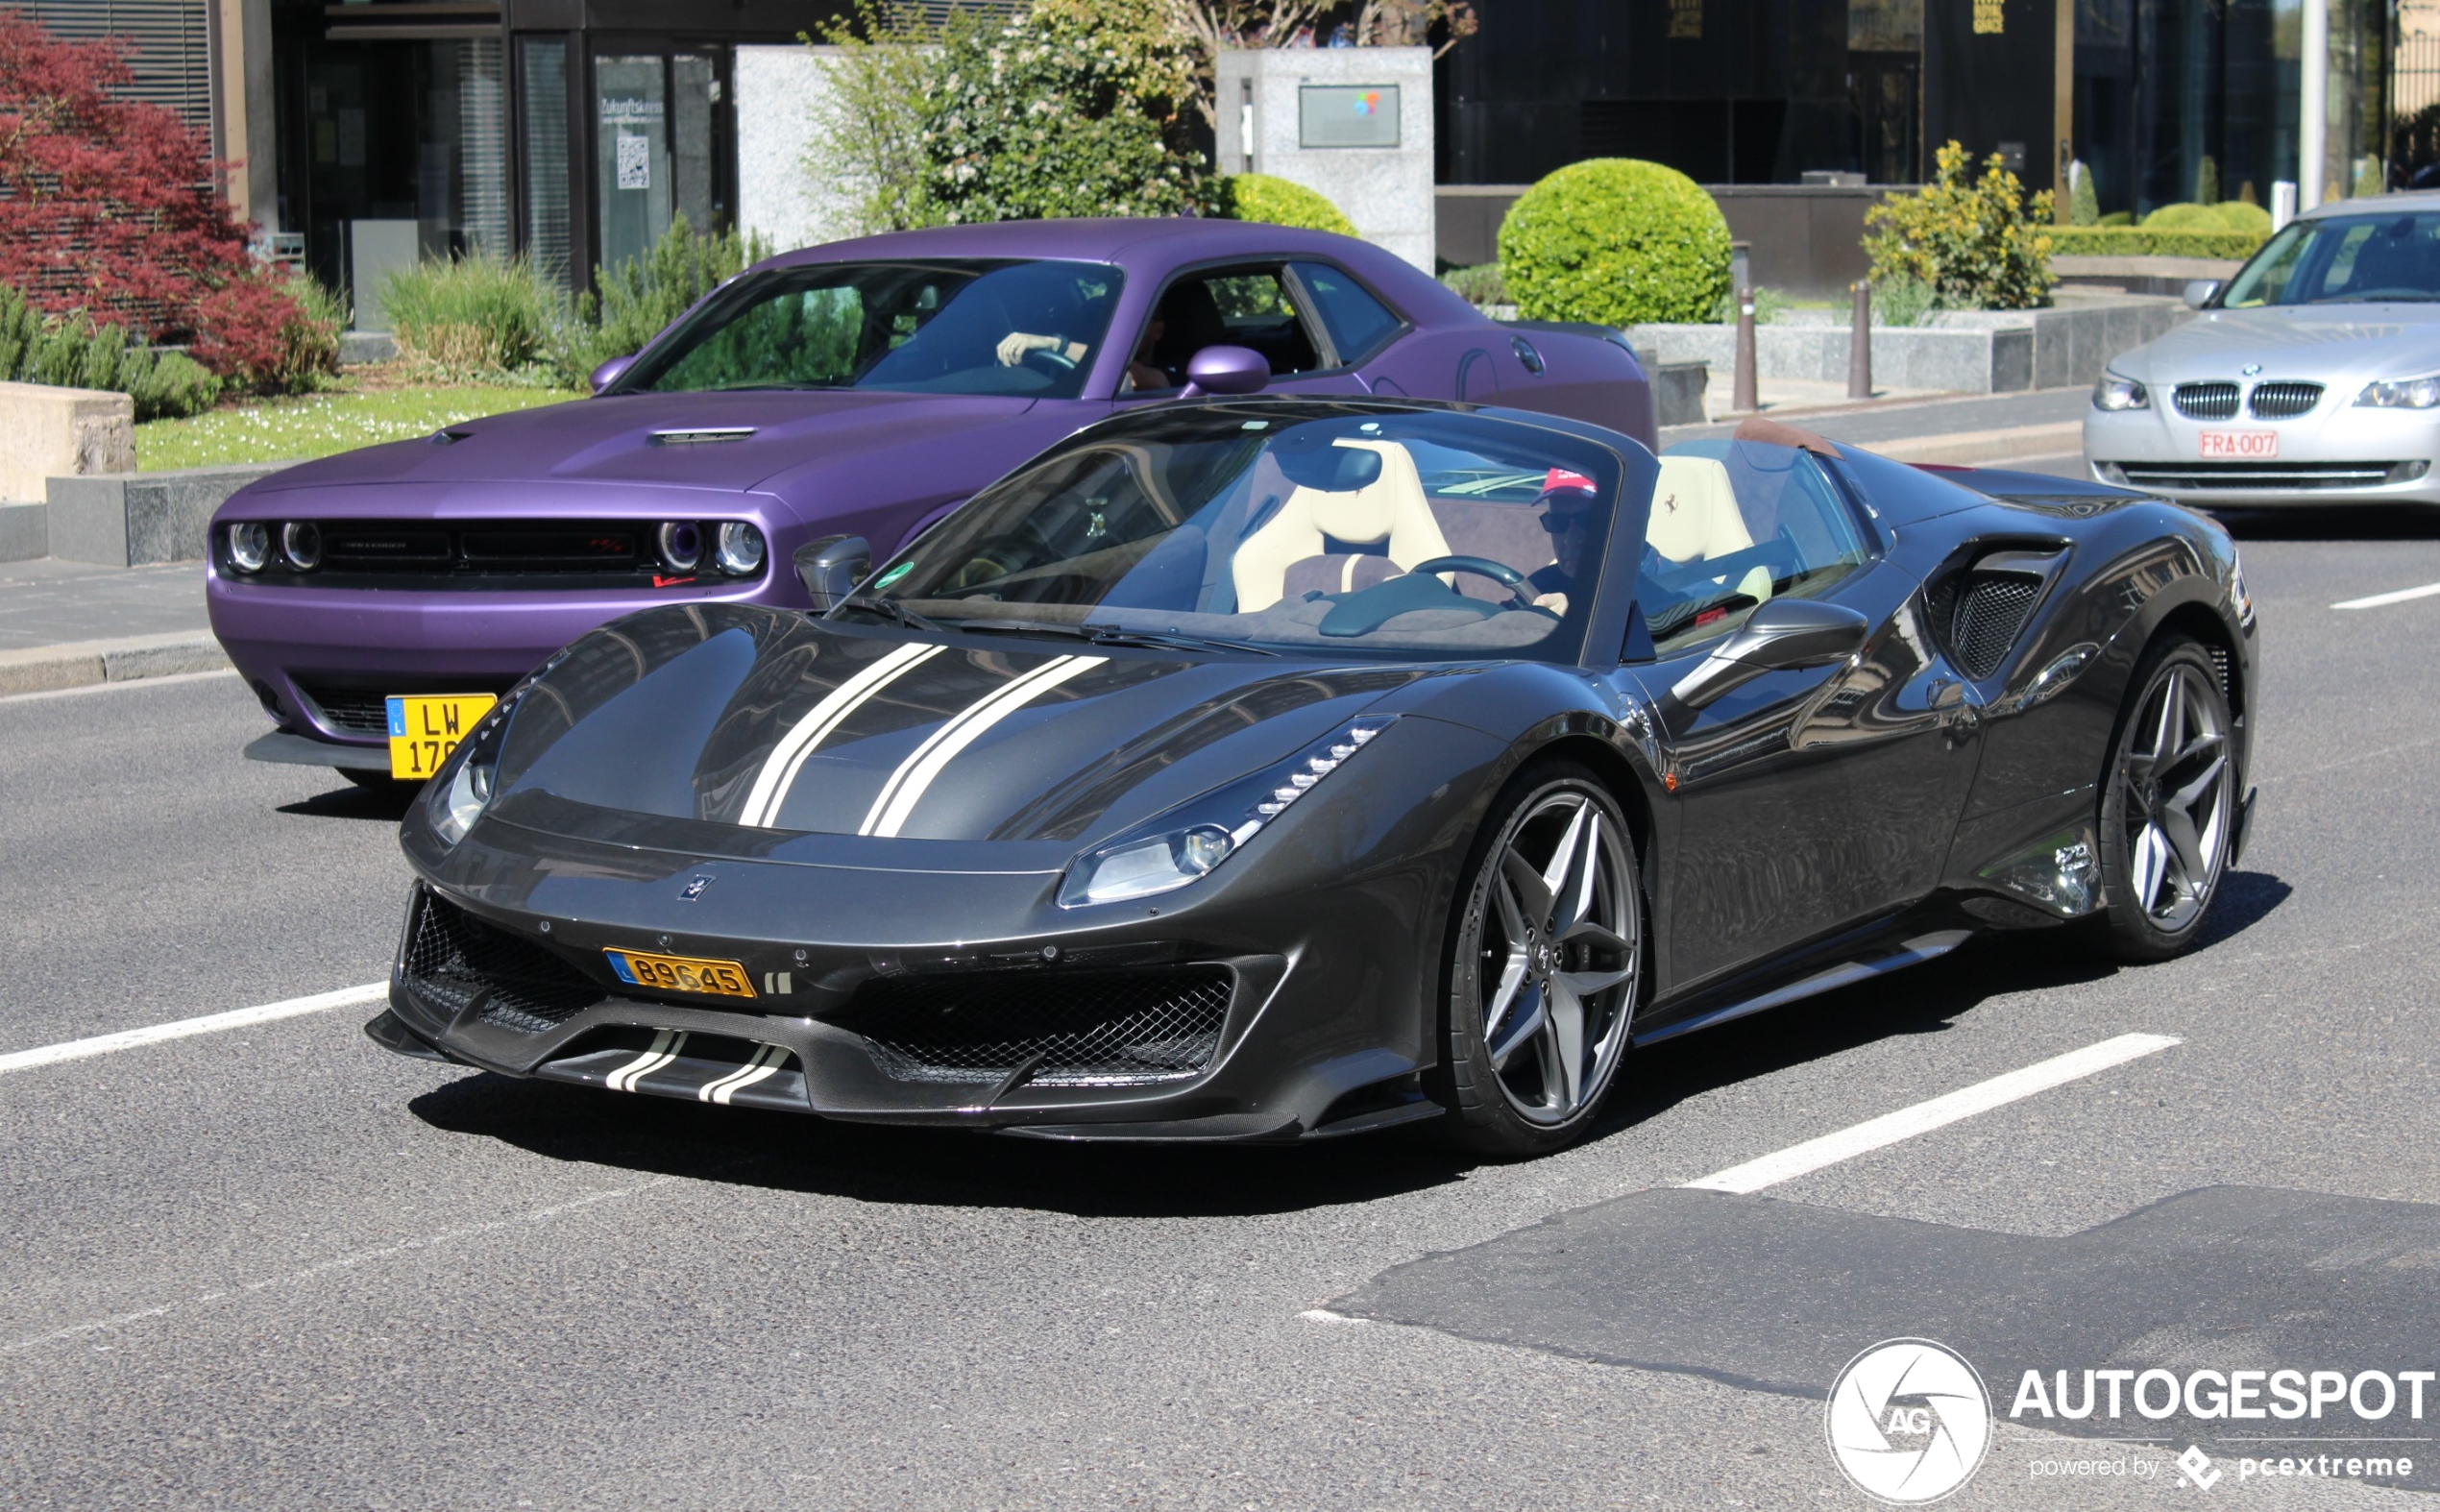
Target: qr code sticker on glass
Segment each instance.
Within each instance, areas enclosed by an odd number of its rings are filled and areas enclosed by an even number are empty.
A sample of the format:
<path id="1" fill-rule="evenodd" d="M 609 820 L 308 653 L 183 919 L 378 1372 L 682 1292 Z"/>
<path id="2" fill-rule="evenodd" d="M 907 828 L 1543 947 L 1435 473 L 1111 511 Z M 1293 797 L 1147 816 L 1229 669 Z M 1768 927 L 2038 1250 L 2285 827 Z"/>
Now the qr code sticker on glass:
<path id="1" fill-rule="evenodd" d="M 650 140 L 647 135 L 621 133 L 616 135 L 616 166 L 617 185 L 620 190 L 648 190 L 650 186 Z"/>

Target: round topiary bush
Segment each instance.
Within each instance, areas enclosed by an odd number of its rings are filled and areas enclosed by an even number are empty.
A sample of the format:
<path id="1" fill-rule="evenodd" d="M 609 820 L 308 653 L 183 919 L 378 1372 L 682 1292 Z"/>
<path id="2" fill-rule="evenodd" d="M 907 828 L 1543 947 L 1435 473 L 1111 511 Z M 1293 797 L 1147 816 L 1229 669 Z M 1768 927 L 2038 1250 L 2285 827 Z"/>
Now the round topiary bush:
<path id="1" fill-rule="evenodd" d="M 2210 208 L 2223 230 L 2258 235 L 2267 238 L 2271 231 L 2271 218 L 2268 211 L 2259 206 L 2240 200 L 2222 201 Z"/>
<path id="2" fill-rule="evenodd" d="M 1523 318 L 1595 322 L 1618 327 L 1644 322 L 1707 322 L 1729 290 L 1731 237 L 1719 207 L 1693 180 L 1666 166 L 1635 159 L 1606 159 L 1582 161 L 1558 170 L 1534 184 L 1507 212 L 1497 239 L 1502 278 Z"/>
<path id="3" fill-rule="evenodd" d="M 2216 232 L 2226 229 L 2214 207 L 2181 202 L 2162 206 L 2143 217 L 2140 223 L 2144 229 Z"/>
<path id="4" fill-rule="evenodd" d="M 1270 175 L 1250 173 L 1230 176 L 1221 183 L 1220 212 L 1228 218 L 1356 236 L 1357 232 L 1352 221 L 1329 199 L 1308 187 Z"/>

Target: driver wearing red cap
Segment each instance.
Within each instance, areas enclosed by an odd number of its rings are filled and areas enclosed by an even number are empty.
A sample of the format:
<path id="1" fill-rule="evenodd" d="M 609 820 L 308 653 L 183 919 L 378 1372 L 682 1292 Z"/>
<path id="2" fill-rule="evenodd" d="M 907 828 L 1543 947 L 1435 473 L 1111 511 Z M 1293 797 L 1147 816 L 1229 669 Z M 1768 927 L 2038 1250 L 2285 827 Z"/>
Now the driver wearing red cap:
<path id="1" fill-rule="evenodd" d="M 1529 574 L 1527 581 L 1536 593 L 1533 604 L 1564 617 L 1568 609 L 1569 595 L 1585 561 L 1587 548 L 1597 524 L 1597 488 L 1591 477 L 1555 466 L 1548 471 L 1536 506 L 1541 508 L 1540 524 L 1552 538 L 1553 561 Z"/>

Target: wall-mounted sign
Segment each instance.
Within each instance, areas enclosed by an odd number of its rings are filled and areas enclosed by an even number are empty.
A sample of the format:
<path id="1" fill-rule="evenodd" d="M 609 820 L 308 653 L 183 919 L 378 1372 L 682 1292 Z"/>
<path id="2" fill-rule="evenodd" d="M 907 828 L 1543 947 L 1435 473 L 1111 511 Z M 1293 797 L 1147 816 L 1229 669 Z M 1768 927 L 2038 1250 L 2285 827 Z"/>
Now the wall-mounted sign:
<path id="1" fill-rule="evenodd" d="M 1300 89 L 1300 145 L 1305 148 L 1395 148 L 1401 144 L 1400 93 L 1397 85 L 1303 85 Z"/>
<path id="2" fill-rule="evenodd" d="M 1670 0 L 1668 37 L 1671 39 L 1701 39 L 1704 0 Z"/>
<path id="3" fill-rule="evenodd" d="M 2001 0 L 1972 0 L 1972 32 L 1983 35 L 2004 35 L 2004 17 Z"/>

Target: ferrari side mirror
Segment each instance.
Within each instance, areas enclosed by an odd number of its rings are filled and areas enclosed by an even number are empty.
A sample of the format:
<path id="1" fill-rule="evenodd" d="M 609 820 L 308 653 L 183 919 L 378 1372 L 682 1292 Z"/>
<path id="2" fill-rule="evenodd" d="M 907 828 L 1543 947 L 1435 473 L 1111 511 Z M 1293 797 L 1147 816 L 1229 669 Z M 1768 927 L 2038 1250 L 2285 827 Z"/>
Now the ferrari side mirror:
<path id="1" fill-rule="evenodd" d="M 2185 283 L 2183 290 L 2183 302 L 2192 308 L 2201 309 L 2217 294 L 2221 286 L 2220 280 L 2195 280 Z"/>
<path id="2" fill-rule="evenodd" d="M 1771 671 L 1819 667 L 1843 659 L 1861 647 L 1870 626 L 1865 616 L 1851 609 L 1816 599 L 1775 598 L 1756 608 L 1745 622 L 1670 691 L 1671 698 L 1690 709 L 1697 709 Z"/>
<path id="3" fill-rule="evenodd" d="M 871 549 L 864 537 L 851 535 L 837 535 L 813 539 L 797 549 L 793 557 L 796 574 L 811 598 L 816 614 L 826 613 L 848 596 L 871 569 Z"/>
<path id="4" fill-rule="evenodd" d="M 636 355 L 631 354 L 610 359 L 597 367 L 589 378 L 590 391 L 594 394 L 598 395 L 619 379 L 634 363 Z"/>
<path id="5" fill-rule="evenodd" d="M 1271 375 L 1269 360 L 1255 350 L 1239 346 L 1214 345 L 1196 352 L 1187 364 L 1187 382 L 1181 395 L 1189 398 L 1209 394 L 1249 395 L 1265 389 Z"/>

